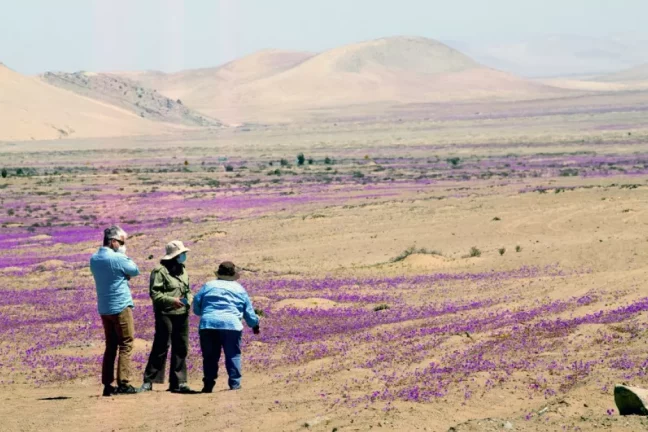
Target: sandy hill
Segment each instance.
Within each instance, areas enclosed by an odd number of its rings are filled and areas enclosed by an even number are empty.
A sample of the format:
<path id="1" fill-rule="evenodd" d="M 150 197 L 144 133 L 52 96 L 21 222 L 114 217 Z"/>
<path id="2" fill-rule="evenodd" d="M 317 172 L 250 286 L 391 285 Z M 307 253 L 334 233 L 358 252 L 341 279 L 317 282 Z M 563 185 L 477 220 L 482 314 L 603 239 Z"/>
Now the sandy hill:
<path id="1" fill-rule="evenodd" d="M 116 72 L 115 74 L 131 79 L 147 87 L 159 90 L 169 97 L 176 99 L 198 94 L 204 90 L 209 90 L 217 86 L 225 90 L 234 86 L 271 76 L 296 66 L 316 54 L 311 53 L 280 50 L 264 50 L 218 67 L 188 70 L 170 74 L 166 74 L 160 71 L 124 72 Z"/>
<path id="2" fill-rule="evenodd" d="M 120 107 L 132 112 L 141 117 L 169 123 L 173 123 L 190 126 L 221 126 L 221 123 L 194 111 L 184 106 L 181 101 L 174 100 L 162 95 L 156 91 L 142 86 L 136 82 L 121 76 L 99 73 L 78 72 L 74 73 L 54 72 L 47 72 L 40 77 L 48 83 L 93 99 Z"/>
<path id="3" fill-rule="evenodd" d="M 444 44 L 426 38 L 393 37 L 344 46 L 315 55 L 263 52 L 228 64 L 219 68 L 184 72 L 161 79 L 158 74 L 153 86 L 169 97 L 182 99 L 186 105 L 213 117 L 231 122 L 244 121 L 266 121 L 290 119 L 292 114 L 308 109 L 419 102 L 461 101 L 480 99 L 529 99 L 559 95 L 561 91 L 539 83 L 533 83 L 506 73 L 487 68 Z"/>
<path id="4" fill-rule="evenodd" d="M 145 119 L 126 110 L 90 99 L 45 83 L 38 78 L 26 77 L 0 64 L 0 117 L 2 124 L 0 131 L 0 140 L 12 141 L 10 140 L 53 139 L 68 137 L 97 137 L 158 134 L 169 131 L 172 127 Z"/>
<path id="5" fill-rule="evenodd" d="M 239 92 L 240 97 L 252 104 L 272 99 L 276 101 L 316 106 L 322 105 L 351 104 L 385 102 L 441 101 L 475 99 L 486 97 L 496 97 L 500 98 L 537 96 L 550 89 L 501 72 L 486 68 L 459 52 L 443 44 L 429 39 L 397 37 L 365 42 L 330 50 L 310 59 L 296 67 L 266 79 L 255 81 Z"/>

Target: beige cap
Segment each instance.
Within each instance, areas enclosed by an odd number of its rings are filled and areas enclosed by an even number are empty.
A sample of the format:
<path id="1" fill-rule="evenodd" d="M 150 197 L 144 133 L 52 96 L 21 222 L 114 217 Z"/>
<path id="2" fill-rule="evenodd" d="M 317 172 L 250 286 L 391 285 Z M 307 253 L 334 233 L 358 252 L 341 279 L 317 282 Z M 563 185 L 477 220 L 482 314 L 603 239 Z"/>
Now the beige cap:
<path id="1" fill-rule="evenodd" d="M 186 248 L 182 242 L 178 240 L 170 241 L 166 246 L 166 255 L 161 260 L 170 260 L 174 258 L 183 253 L 190 251 L 190 249 Z"/>

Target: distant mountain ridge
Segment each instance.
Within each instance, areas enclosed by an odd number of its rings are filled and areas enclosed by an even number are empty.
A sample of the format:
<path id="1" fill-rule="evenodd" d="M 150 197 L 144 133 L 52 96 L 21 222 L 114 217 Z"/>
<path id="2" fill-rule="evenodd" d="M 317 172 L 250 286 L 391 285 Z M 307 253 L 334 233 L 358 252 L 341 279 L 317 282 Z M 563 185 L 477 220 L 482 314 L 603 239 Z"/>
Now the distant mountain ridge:
<path id="1" fill-rule="evenodd" d="M 551 80 L 547 80 L 544 82 L 550 85 L 567 89 L 577 89 L 598 92 L 640 91 L 648 90 L 648 64 L 644 64 L 613 73 L 579 79 L 560 78 Z"/>
<path id="2" fill-rule="evenodd" d="M 477 41 L 469 43 L 449 40 L 450 45 L 486 65 L 525 77 L 542 78 L 574 78 L 612 73 L 616 71 L 629 68 L 648 61 L 648 55 L 645 49 L 645 42 L 635 37 L 619 38 L 602 38 L 564 34 L 555 34 L 541 37 L 502 42 Z"/>
<path id="3" fill-rule="evenodd" d="M 592 80 L 596 81 L 622 83 L 630 84 L 640 82 L 648 83 L 648 63 L 617 72 L 597 77 Z"/>

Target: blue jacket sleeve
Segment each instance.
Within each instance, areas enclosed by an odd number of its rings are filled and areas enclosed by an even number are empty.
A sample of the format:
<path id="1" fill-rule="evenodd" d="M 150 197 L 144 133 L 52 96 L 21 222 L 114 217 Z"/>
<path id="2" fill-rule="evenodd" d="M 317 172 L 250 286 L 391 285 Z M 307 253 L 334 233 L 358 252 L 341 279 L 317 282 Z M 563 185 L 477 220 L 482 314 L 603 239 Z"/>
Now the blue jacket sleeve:
<path id="1" fill-rule="evenodd" d="M 123 272 L 127 275 L 131 277 L 139 276 L 140 272 L 137 265 L 129 258 L 124 256 L 120 261 L 121 261 L 121 267 Z"/>
<path id="2" fill-rule="evenodd" d="M 243 314 L 244 318 L 246 322 L 249 327 L 256 327 L 259 323 L 259 319 L 255 312 L 251 301 L 247 293 L 244 296 L 245 300 L 245 304 Z"/>
<path id="3" fill-rule="evenodd" d="M 194 314 L 200 316 L 202 315 L 202 298 L 204 294 L 204 285 L 195 296 L 194 296 L 192 305 Z"/>

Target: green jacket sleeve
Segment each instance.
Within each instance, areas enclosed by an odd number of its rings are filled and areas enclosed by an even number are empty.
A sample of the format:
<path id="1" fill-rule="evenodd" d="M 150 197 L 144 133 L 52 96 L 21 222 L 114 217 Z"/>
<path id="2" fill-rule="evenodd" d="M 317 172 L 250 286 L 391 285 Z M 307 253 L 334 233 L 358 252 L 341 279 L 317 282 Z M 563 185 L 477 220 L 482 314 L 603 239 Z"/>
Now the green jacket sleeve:
<path id="1" fill-rule="evenodd" d="M 151 274 L 150 279 L 150 288 L 149 290 L 150 296 L 153 302 L 154 306 L 164 308 L 174 305 L 174 298 L 164 293 L 164 278 L 158 269 L 154 269 Z"/>
<path id="2" fill-rule="evenodd" d="M 192 305 L 194 297 L 194 295 L 191 290 L 191 286 L 188 282 L 187 299 L 190 307 Z"/>

